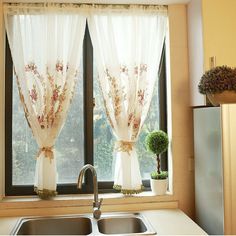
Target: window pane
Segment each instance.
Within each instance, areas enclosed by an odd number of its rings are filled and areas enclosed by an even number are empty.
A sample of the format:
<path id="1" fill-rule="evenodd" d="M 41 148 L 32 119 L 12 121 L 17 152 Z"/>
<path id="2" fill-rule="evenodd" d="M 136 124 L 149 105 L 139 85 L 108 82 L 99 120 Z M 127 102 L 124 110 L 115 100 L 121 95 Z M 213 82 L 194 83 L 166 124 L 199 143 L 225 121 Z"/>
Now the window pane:
<path id="1" fill-rule="evenodd" d="M 159 128 L 159 119 L 160 115 L 159 110 L 159 103 L 158 88 L 158 84 L 156 81 L 153 93 L 153 95 L 149 111 L 141 132 L 137 141 L 136 146 L 138 156 L 140 165 L 140 169 L 142 177 L 142 179 L 150 179 L 150 173 L 155 170 L 156 170 L 156 166 L 155 155 L 147 151 L 145 145 L 145 139 L 148 133 L 154 130 L 160 129 Z"/>
<path id="2" fill-rule="evenodd" d="M 84 164 L 84 118 L 83 113 L 84 115 L 83 86 L 83 81 L 82 74 L 80 74 L 75 90 L 74 98 L 69 111 L 66 122 L 59 136 L 56 144 L 57 156 L 58 179 L 58 183 L 73 183 L 77 182 L 78 174 L 80 170 Z"/>
<path id="3" fill-rule="evenodd" d="M 113 172 L 114 168 L 113 164 L 113 149 L 115 141 L 114 135 L 113 135 L 105 113 L 104 111 L 104 107 L 98 81 L 97 80 L 98 72 L 94 66 L 94 98 L 96 98 L 94 110 L 94 164 L 96 168 L 98 175 L 99 181 L 113 181 Z M 150 173 L 156 169 L 156 165 L 155 156 L 147 151 L 145 145 L 145 138 L 148 132 L 152 131 L 159 128 L 159 110 L 158 87 L 158 83 L 156 83 L 154 89 L 153 96 L 149 112 L 138 139 L 136 146 L 139 159 L 140 167 L 141 174 L 143 179 L 150 179 Z"/>
<path id="4" fill-rule="evenodd" d="M 16 83 L 16 79 L 14 76 L 13 81 L 13 96 L 12 125 L 12 156 L 13 166 L 12 164 L 13 172 L 13 185 L 32 185 L 34 182 L 34 176 L 36 160 L 36 155 L 38 151 L 38 147 L 36 142 L 29 127 L 25 118 L 23 108 L 20 103 L 17 85 Z"/>
<path id="5" fill-rule="evenodd" d="M 113 181 L 113 150 L 115 139 L 113 135 L 105 113 L 104 108 L 102 96 L 100 92 L 99 84 L 97 78 L 98 74 L 96 69 L 94 65 L 93 88 L 93 92 L 95 100 L 95 103 L 93 119 L 94 122 L 93 127 L 94 133 L 93 131 L 94 141 L 94 165 L 96 169 L 99 181 Z"/>
<path id="6" fill-rule="evenodd" d="M 78 173 L 80 169 L 84 164 L 84 141 L 83 100 L 83 83 L 82 74 L 81 72 L 76 86 L 74 98 L 69 111 L 66 122 L 56 142 L 55 148 L 56 148 L 57 167 L 58 171 L 58 183 L 73 183 L 77 182 Z M 14 78 L 13 87 L 13 107 L 12 136 L 13 170 L 13 185 L 32 185 L 34 182 L 34 177 L 36 157 L 38 150 L 38 146 L 26 121 L 24 114 L 24 112 L 19 100 L 18 89 Z"/>

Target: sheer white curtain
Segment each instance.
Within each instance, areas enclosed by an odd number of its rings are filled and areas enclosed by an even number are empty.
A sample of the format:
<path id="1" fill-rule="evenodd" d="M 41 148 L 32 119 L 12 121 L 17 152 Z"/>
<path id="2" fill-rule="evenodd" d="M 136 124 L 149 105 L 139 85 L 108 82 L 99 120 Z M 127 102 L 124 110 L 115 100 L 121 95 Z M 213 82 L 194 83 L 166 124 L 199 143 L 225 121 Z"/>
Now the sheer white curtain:
<path id="1" fill-rule="evenodd" d="M 82 53 L 82 45 L 84 36 L 86 21 L 86 12 L 83 8 L 65 7 L 64 5 L 24 4 L 10 5 L 8 4 L 4 6 L 4 11 L 6 28 L 14 65 L 15 72 L 18 85 L 20 98 L 23 106 L 28 123 L 39 146 L 39 150 L 37 157 L 35 179 L 35 190 L 41 198 L 47 198 L 56 195 L 56 182 L 57 178 L 56 161 L 54 146 L 56 139 L 60 132 L 64 124 L 69 107 L 72 99 L 77 76 L 80 71 L 79 66 Z"/>
<path id="2" fill-rule="evenodd" d="M 165 7 L 134 7 L 124 8 L 114 7 L 106 8 L 98 7 L 90 10 L 90 14 L 88 21 L 89 29 L 93 45 L 99 76 L 99 81 L 102 92 L 107 117 L 117 140 L 115 146 L 115 156 L 116 160 L 114 182 L 114 188 L 115 188 L 126 194 L 139 193 L 142 189 L 142 183 L 137 155 L 135 148 L 135 143 L 137 139 L 148 112 L 153 92 L 154 84 L 158 76 L 158 71 L 167 25 L 167 11 Z"/>

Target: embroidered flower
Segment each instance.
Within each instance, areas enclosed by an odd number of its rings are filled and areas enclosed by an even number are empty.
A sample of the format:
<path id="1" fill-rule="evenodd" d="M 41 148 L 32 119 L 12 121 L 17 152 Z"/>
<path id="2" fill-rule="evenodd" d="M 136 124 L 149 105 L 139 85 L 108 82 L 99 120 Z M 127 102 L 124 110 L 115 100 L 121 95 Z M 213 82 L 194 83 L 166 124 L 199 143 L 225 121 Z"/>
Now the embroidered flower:
<path id="1" fill-rule="evenodd" d="M 34 84 L 33 87 L 30 91 L 30 96 L 33 102 L 36 102 L 38 97 L 37 90 L 36 92 L 36 87 Z"/>
<path id="2" fill-rule="evenodd" d="M 134 121 L 133 122 L 133 127 L 134 129 L 138 129 L 140 125 L 141 120 L 140 117 L 135 117 Z"/>
<path id="3" fill-rule="evenodd" d="M 35 63 L 33 62 L 28 63 L 30 64 L 25 65 L 25 71 L 28 72 L 33 72 L 35 74 L 39 73 L 37 71 L 37 67 Z"/>
<path id="4" fill-rule="evenodd" d="M 109 82 L 110 82 L 110 91 L 108 95 L 111 100 L 112 100 L 114 108 L 114 114 L 117 121 L 118 121 L 118 117 L 121 113 L 121 106 L 122 96 L 124 93 L 124 91 L 123 91 L 118 88 L 118 85 L 117 78 L 114 77 L 110 75 L 108 68 L 106 68 L 105 73 L 107 77 Z"/>
<path id="5" fill-rule="evenodd" d="M 141 64 L 139 65 L 134 67 L 134 73 L 136 76 L 140 75 L 138 76 L 142 76 L 143 72 L 147 72 L 147 65 L 145 64 Z"/>
<path id="6" fill-rule="evenodd" d="M 132 113 L 130 113 L 128 119 L 128 126 L 130 126 L 130 125 L 133 120 L 134 114 Z"/>
<path id="7" fill-rule="evenodd" d="M 62 72 L 63 70 L 63 63 L 61 62 L 57 62 L 56 65 L 56 71 L 58 72 Z"/>
<path id="8" fill-rule="evenodd" d="M 144 105 L 144 101 L 145 91 L 143 90 L 139 90 L 138 93 L 138 101 L 140 105 Z"/>
<path id="9" fill-rule="evenodd" d="M 140 128 L 141 118 L 139 117 L 135 117 L 133 123 L 133 128 L 132 126 L 133 129 L 132 134 L 132 138 L 133 140 L 136 139 L 137 136 L 140 130 Z"/>
<path id="10" fill-rule="evenodd" d="M 45 128 L 44 121 L 44 117 L 43 113 L 40 117 L 40 114 L 37 118 L 40 125 L 41 129 L 44 129 Z"/>
<path id="11" fill-rule="evenodd" d="M 54 91 L 53 89 L 52 99 L 51 97 L 53 103 L 55 103 L 59 98 L 59 93 L 61 86 L 57 86 L 56 84 Z"/>
<path id="12" fill-rule="evenodd" d="M 143 72 L 147 72 L 147 65 L 145 64 L 141 64 L 140 67 L 140 71 L 142 75 Z"/>
<path id="13" fill-rule="evenodd" d="M 120 72 L 125 74 L 128 75 L 128 67 L 126 65 L 122 65 L 120 68 Z"/>

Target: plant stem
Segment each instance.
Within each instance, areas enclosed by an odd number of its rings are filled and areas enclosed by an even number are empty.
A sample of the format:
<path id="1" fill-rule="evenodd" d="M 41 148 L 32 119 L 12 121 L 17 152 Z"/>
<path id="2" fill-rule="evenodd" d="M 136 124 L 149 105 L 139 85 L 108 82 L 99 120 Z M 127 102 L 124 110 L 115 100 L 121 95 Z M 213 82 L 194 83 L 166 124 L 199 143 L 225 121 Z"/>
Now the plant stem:
<path id="1" fill-rule="evenodd" d="M 161 160 L 161 155 L 159 155 L 161 154 L 157 155 L 157 173 L 160 174 L 161 172 L 161 162 L 160 164 Z"/>

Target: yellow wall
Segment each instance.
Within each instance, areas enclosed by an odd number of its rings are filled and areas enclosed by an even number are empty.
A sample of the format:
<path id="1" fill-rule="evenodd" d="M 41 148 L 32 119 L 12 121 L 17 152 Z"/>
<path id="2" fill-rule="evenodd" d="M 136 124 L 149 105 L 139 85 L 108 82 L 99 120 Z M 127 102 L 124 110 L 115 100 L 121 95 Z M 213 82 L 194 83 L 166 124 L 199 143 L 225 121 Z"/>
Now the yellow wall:
<path id="1" fill-rule="evenodd" d="M 236 66 L 236 0 L 202 0 L 203 27 L 204 54 L 204 63 L 205 69 L 209 69 L 209 57 L 216 56 L 216 66 L 223 65 Z"/>
<path id="2" fill-rule="evenodd" d="M 236 161 L 235 156 L 236 150 L 236 146 L 234 141 L 236 138 L 235 130 L 236 130 L 236 104 L 223 104 L 221 107 L 222 124 L 222 128 L 223 160 L 223 168 L 224 176 L 223 174 L 224 186 L 224 235 L 236 235 L 236 223 L 235 225 L 236 219 L 236 171 L 235 173 L 236 165 Z"/>
<path id="3" fill-rule="evenodd" d="M 3 21 L 3 17 L 2 0 L 0 0 L 0 200 L 2 196 L 4 191 L 4 185 L 3 181 L 4 173 L 4 128 L 4 32 Z"/>
<path id="4" fill-rule="evenodd" d="M 168 9 L 169 15 L 170 41 L 170 57 L 171 79 L 171 83 L 172 123 L 172 146 L 173 160 L 174 182 L 174 193 L 175 199 L 179 201 L 179 208 L 192 217 L 194 217 L 194 174 L 191 170 L 191 161 L 193 161 L 193 135 L 192 110 L 190 106 L 189 75 L 188 66 L 187 19 L 187 10 L 185 5 L 170 5 Z"/>

